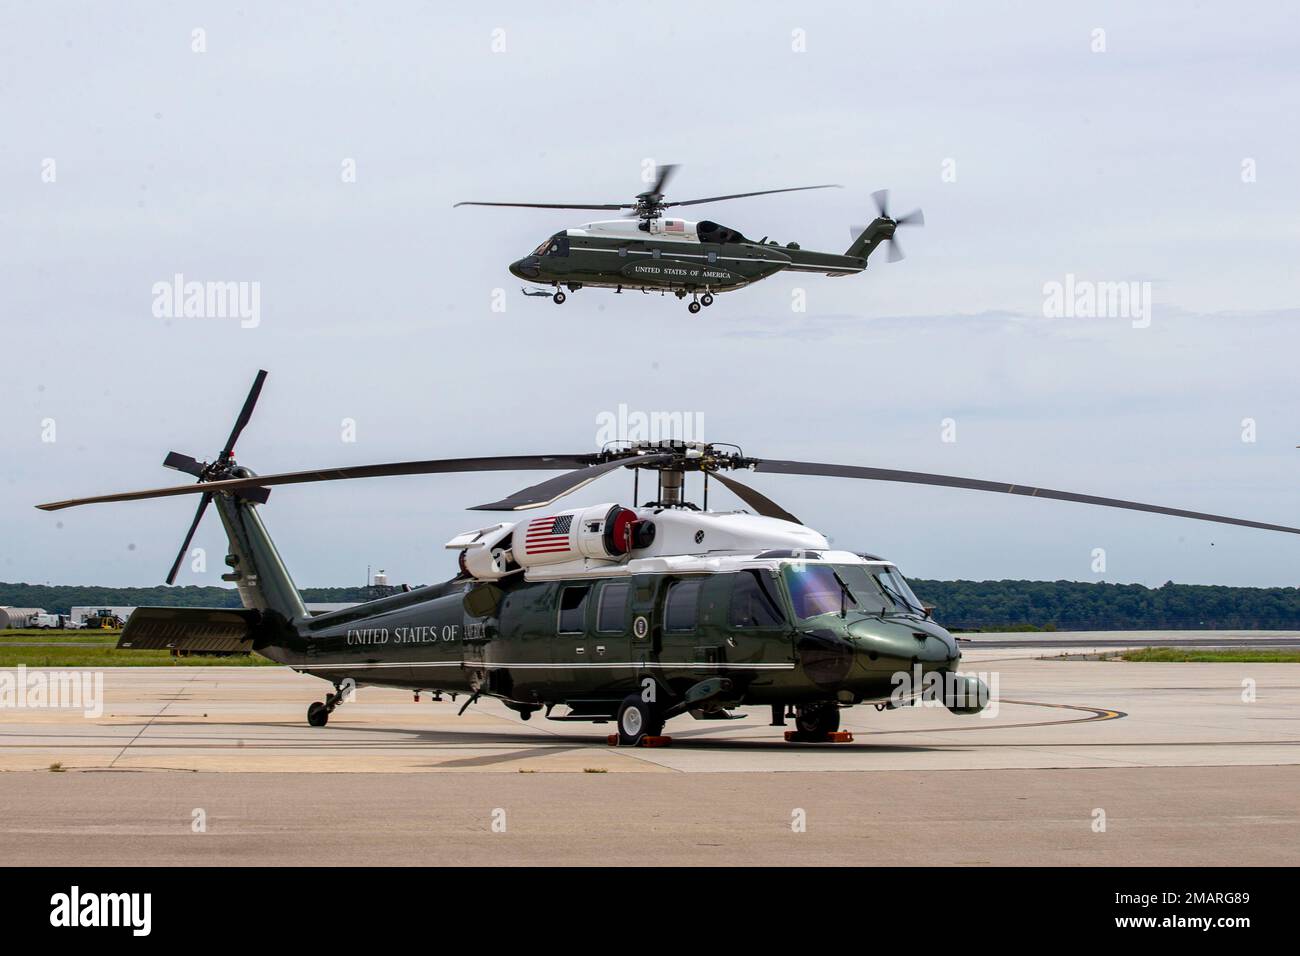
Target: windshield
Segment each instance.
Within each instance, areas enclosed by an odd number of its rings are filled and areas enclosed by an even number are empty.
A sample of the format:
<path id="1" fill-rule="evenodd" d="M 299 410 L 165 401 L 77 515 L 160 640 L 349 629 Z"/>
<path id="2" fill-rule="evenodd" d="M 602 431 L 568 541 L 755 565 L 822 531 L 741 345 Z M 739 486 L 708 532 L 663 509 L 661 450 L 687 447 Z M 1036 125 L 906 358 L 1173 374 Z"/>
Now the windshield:
<path id="1" fill-rule="evenodd" d="M 537 256 L 568 256 L 568 236 L 564 233 L 557 233 L 540 244 L 530 255 Z"/>
<path id="2" fill-rule="evenodd" d="M 837 615 L 854 611 L 870 614 L 889 614 L 893 613 L 924 614 L 923 607 L 897 569 L 889 566 L 806 564 L 793 563 L 785 566 L 783 572 L 796 616 L 803 620 L 827 614 Z"/>
<path id="3" fill-rule="evenodd" d="M 896 610 L 924 615 L 925 611 L 922 602 L 914 593 L 901 573 L 894 566 L 874 566 L 869 569 L 872 577 L 894 604 Z"/>

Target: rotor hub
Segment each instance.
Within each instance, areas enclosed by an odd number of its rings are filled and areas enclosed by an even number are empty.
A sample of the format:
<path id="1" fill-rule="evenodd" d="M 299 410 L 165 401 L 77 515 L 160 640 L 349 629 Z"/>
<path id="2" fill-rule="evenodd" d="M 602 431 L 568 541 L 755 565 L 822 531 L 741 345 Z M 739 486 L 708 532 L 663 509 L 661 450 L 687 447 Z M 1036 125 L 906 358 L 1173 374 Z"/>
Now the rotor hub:
<path id="1" fill-rule="evenodd" d="M 599 460 L 605 462 L 626 460 L 628 466 L 664 472 L 692 472 L 743 469 L 751 468 L 755 460 L 746 457 L 740 447 L 723 443 L 717 444 L 693 441 L 666 440 L 658 442 L 646 441 L 610 443 L 599 454 Z M 651 456 L 656 460 L 640 465 L 636 459 Z"/>

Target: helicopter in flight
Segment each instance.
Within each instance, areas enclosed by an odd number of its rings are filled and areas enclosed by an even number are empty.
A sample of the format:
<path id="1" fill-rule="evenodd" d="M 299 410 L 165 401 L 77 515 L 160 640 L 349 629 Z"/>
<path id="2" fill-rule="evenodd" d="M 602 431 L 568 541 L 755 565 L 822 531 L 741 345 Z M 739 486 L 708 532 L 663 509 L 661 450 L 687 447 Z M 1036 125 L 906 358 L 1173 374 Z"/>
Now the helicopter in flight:
<path id="1" fill-rule="evenodd" d="M 977 676 L 960 674 L 960 647 L 913 592 L 895 564 L 880 557 L 840 550 L 773 500 L 733 477 L 737 471 L 863 479 L 1036 497 L 1298 534 L 1299 528 L 1024 485 L 882 468 L 749 457 L 739 446 L 698 442 L 618 443 L 592 453 L 422 460 L 258 475 L 235 460 L 233 447 L 249 422 L 267 374 L 260 371 L 225 444 L 210 463 L 171 451 L 162 464 L 196 478 L 195 483 L 46 503 L 44 512 L 96 503 L 199 495 L 198 507 L 166 581 L 172 585 L 206 509 L 214 504 L 228 539 L 225 579 L 238 589 L 243 608 L 140 607 L 129 617 L 118 647 L 196 652 L 251 652 L 331 683 L 335 691 L 308 707 L 307 723 L 322 727 L 355 685 L 367 684 L 468 697 L 460 711 L 487 695 L 527 719 L 540 711 L 550 720 L 617 724 L 617 743 L 634 745 L 659 736 L 666 721 L 687 714 L 700 720 L 729 719 L 738 706 L 770 706 L 775 726 L 794 708 L 797 740 L 827 740 L 838 730 L 841 708 L 866 703 L 893 710 L 899 674 L 941 679 L 940 701 L 956 714 L 979 712 L 989 693 Z M 511 514 L 546 507 L 543 516 L 494 521 L 456 535 L 445 546 L 456 553 L 457 571 L 450 579 L 316 616 L 310 615 L 258 511 L 275 486 L 377 477 L 490 471 L 562 471 L 553 477 L 471 510 Z M 633 505 L 612 502 L 552 511 L 555 501 L 622 469 L 633 471 Z M 737 496 L 750 510 L 709 510 L 708 495 L 713 481 Z M 686 476 L 699 476 L 702 507 L 686 500 Z M 639 504 L 641 473 L 653 476 L 653 497 Z"/>
<path id="2" fill-rule="evenodd" d="M 879 215 L 869 226 L 852 228 L 852 244 L 841 254 L 803 250 L 796 241 L 781 245 L 764 237 L 756 242 L 735 229 L 709 220 L 694 221 L 664 215 L 670 209 L 754 196 L 839 187 L 831 184 L 765 190 L 667 202 L 664 191 L 677 166 L 661 165 L 653 187 L 636 195 L 633 203 L 529 203 L 462 201 L 454 206 L 485 206 L 554 209 L 627 211 L 623 218 L 597 221 L 555 233 L 509 267 L 511 274 L 525 281 L 551 287 L 553 292 L 523 290 L 526 295 L 551 296 L 556 305 L 566 302 L 565 288 L 572 292 L 587 286 L 676 295 L 680 300 L 690 295 L 689 311 L 693 314 L 712 304 L 716 293 L 736 290 L 783 271 L 843 276 L 864 272 L 869 257 L 881 243 L 889 244 L 889 262 L 904 258 L 894 234 L 900 226 L 925 225 L 921 209 L 897 218 L 890 217 L 888 190 L 872 193 Z"/>

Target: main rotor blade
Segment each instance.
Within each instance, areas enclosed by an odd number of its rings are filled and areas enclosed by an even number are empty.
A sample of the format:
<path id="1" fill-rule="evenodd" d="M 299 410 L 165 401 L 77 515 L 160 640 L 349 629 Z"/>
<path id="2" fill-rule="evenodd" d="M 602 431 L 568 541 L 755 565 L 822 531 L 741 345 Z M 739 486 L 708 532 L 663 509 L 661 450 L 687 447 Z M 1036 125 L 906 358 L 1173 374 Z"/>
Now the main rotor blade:
<path id="1" fill-rule="evenodd" d="M 890 193 L 888 189 L 883 189 L 875 191 L 871 194 L 872 198 L 876 205 L 880 216 L 884 218 L 889 218 L 889 199 Z"/>
<path id="2" fill-rule="evenodd" d="M 664 207 L 685 206 L 762 195 L 830 188 L 843 188 L 838 184 L 823 184 L 811 186 L 776 189 L 725 195 L 682 201 L 664 203 Z"/>
<path id="3" fill-rule="evenodd" d="M 658 175 L 655 183 L 653 187 L 649 192 L 657 195 L 662 196 L 668 182 L 672 177 L 678 168 L 676 164 L 666 164 L 658 167 Z"/>
<path id="4" fill-rule="evenodd" d="M 758 515 L 785 520 L 798 524 L 802 524 L 799 519 L 753 488 L 725 475 L 716 471 L 708 471 L 709 476 L 720 482 L 754 510 Z"/>
<path id="5" fill-rule="evenodd" d="M 1146 512 L 1287 533 L 1300 534 L 1300 528 L 1284 526 L 1130 501 L 1034 487 L 959 477 L 877 468 L 791 461 L 763 460 L 755 463 L 755 470 L 774 473 L 840 477 L 940 486 L 1068 501 L 1106 507 Z"/>
<path id="6" fill-rule="evenodd" d="M 174 452 L 169 452 L 164 461 L 162 466 L 198 477 L 201 476 L 204 469 L 202 464 L 190 456 Z"/>
<path id="7" fill-rule="evenodd" d="M 464 206 L 482 206 L 553 209 L 598 210 L 617 210 L 634 208 L 633 204 L 582 204 L 560 203 L 523 203 L 462 201 L 454 204 L 453 208 Z"/>
<path id="8" fill-rule="evenodd" d="M 652 454 L 631 458 L 618 459 L 591 465 L 545 481 L 517 492 L 502 500 L 472 507 L 468 510 L 501 511 L 518 511 L 549 505 L 557 499 L 573 492 L 609 472 L 618 468 L 628 466 L 648 466 L 672 461 L 674 456 L 666 454 Z"/>
<path id="9" fill-rule="evenodd" d="M 221 455 L 223 461 L 232 455 L 234 446 L 238 438 L 250 420 L 264 383 L 268 373 L 264 370 L 259 370 Z"/>
<path id="10" fill-rule="evenodd" d="M 74 499 L 37 505 L 40 510 L 53 511 L 87 504 L 169 497 L 190 494 L 208 494 L 280 485 L 374 477 L 487 471 L 550 470 L 579 468 L 594 462 L 596 455 L 581 455 L 491 457 L 416 461 L 322 469 L 223 480 Z"/>
<path id="11" fill-rule="evenodd" d="M 166 578 L 166 585 L 174 584 L 181 565 L 203 516 L 211 500 L 211 494 L 204 494 L 199 503 L 194 518 L 182 543 L 175 560 Z"/>

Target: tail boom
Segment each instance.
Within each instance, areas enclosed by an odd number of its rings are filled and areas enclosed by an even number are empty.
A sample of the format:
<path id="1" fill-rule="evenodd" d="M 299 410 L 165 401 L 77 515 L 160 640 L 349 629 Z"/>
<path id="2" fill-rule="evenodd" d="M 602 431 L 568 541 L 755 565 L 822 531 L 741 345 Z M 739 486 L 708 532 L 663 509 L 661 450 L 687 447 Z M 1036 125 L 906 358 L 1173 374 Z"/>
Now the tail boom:
<path id="1" fill-rule="evenodd" d="M 865 261 L 881 243 L 893 237 L 897 224 L 894 220 L 883 217 L 879 217 L 864 229 L 854 240 L 844 255 L 850 257 L 859 258 Z"/>

